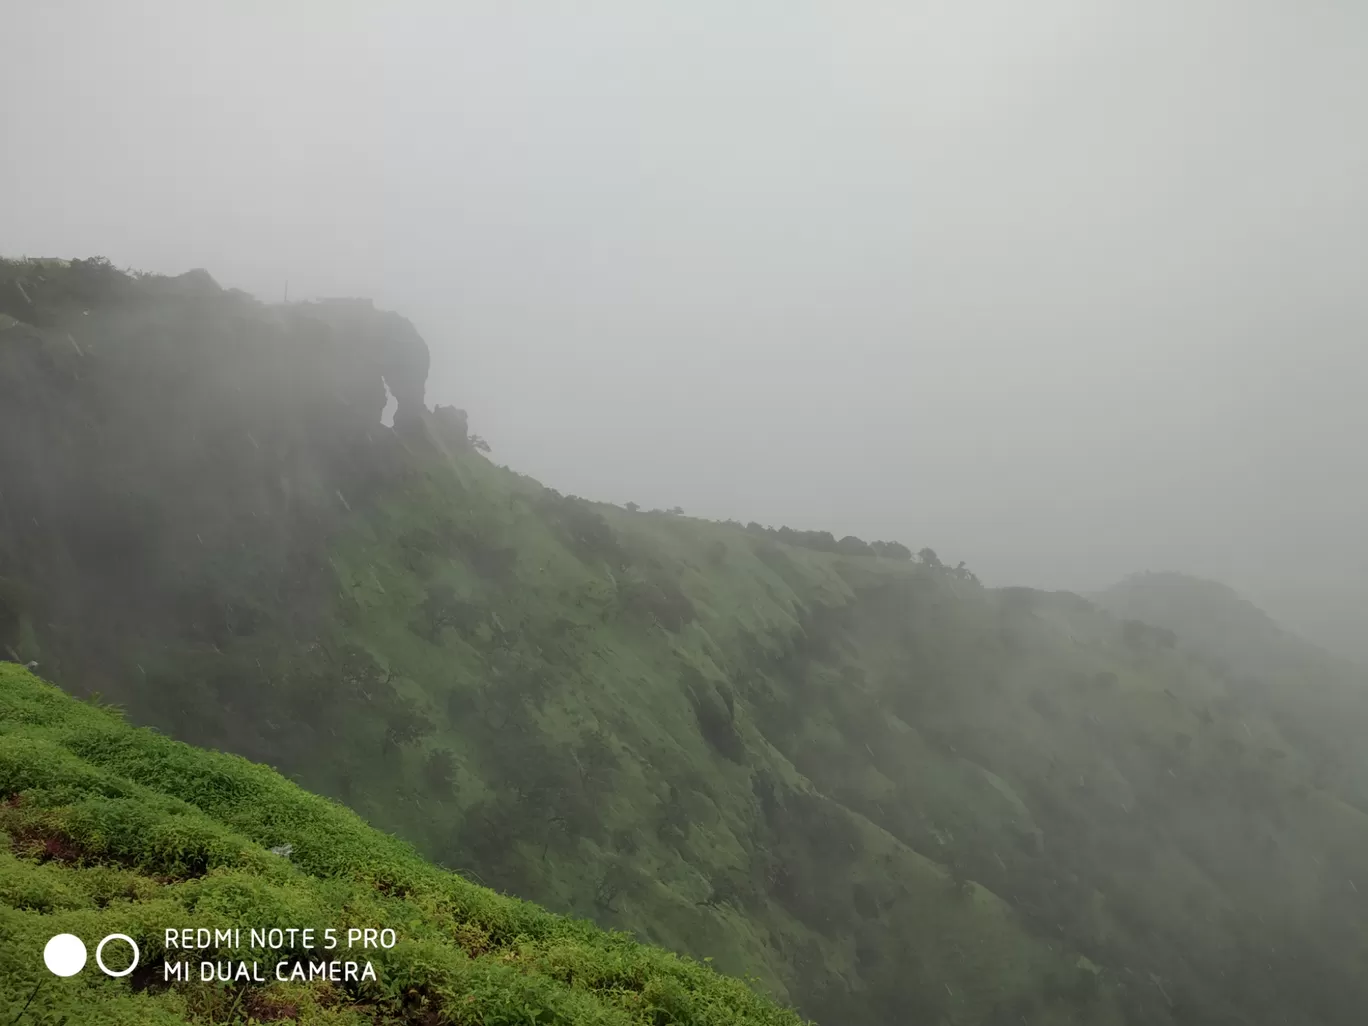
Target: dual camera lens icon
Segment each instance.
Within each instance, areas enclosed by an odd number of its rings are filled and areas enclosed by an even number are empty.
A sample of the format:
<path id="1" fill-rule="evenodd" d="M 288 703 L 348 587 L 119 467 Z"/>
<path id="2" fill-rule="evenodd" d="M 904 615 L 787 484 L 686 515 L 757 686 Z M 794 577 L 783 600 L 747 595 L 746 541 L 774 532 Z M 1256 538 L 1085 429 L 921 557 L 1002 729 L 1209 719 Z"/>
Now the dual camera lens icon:
<path id="1" fill-rule="evenodd" d="M 101 971 L 111 977 L 123 977 L 131 974 L 138 964 L 140 952 L 136 942 L 128 935 L 115 933 L 104 937 L 97 946 L 95 952 L 95 961 Z M 75 935 L 66 933 L 53 936 L 45 946 L 43 954 L 45 965 L 55 976 L 70 977 L 80 972 L 87 962 L 87 950 L 83 941 Z M 123 941 L 132 949 L 132 958 L 126 968 L 115 970 L 109 968 L 103 960 L 104 948 L 112 941 Z"/>

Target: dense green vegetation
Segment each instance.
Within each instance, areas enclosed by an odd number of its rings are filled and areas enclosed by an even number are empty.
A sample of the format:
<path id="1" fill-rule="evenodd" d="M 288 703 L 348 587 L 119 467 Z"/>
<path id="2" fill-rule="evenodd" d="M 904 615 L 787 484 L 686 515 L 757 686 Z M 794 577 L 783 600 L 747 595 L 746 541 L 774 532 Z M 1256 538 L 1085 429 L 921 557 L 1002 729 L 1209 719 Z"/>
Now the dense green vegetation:
<path id="1" fill-rule="evenodd" d="M 561 495 L 488 461 L 457 410 L 421 411 L 410 380 L 393 431 L 379 425 L 386 381 L 424 368 L 404 323 L 359 304 L 263 306 L 201 278 L 132 278 L 97 264 L 0 266 L 0 479 L 0 649 L 79 696 L 102 692 L 139 724 L 265 762 L 410 842 L 428 859 L 485 884 L 703 958 L 826 1023 L 1358 1023 L 1368 1002 L 1368 922 L 1354 873 L 1368 862 L 1368 760 L 1353 740 L 1368 708 L 1361 678 L 1261 626 L 1259 658 L 1218 631 L 1234 598 L 1202 591 L 1174 626 L 1154 612 L 1168 601 L 984 589 L 967 571 L 901 545 L 624 509 Z"/>
<path id="2" fill-rule="evenodd" d="M 0 1011 L 6 1023 L 152 1024 L 293 1021 L 308 1023 L 653 1024 L 676 1023 L 800 1025 L 801 1020 L 710 968 L 466 882 L 423 861 L 409 846 L 362 823 L 353 813 L 237 756 L 206 752 L 126 724 L 115 711 L 82 704 L 12 664 L 0 663 L 0 834 Z M 128 982 L 88 970 L 65 980 L 48 975 L 41 956 L 48 937 L 65 931 L 93 941 L 115 931 L 133 936 L 143 955 Z M 166 981 L 163 964 L 183 957 L 182 949 L 166 947 L 166 929 L 225 931 L 224 942 L 193 951 L 193 964 L 261 960 L 268 983 Z M 334 959 L 373 963 L 373 981 L 273 980 L 276 963 Z M 273 950 L 252 947 L 250 929 L 275 925 L 315 928 L 320 938 L 308 949 L 300 939 Z M 393 943 L 352 950 L 346 944 L 348 928 L 393 929 Z M 323 953 L 323 930 L 340 932 L 336 954 Z M 126 947 L 105 962 L 117 971 L 130 963 Z"/>

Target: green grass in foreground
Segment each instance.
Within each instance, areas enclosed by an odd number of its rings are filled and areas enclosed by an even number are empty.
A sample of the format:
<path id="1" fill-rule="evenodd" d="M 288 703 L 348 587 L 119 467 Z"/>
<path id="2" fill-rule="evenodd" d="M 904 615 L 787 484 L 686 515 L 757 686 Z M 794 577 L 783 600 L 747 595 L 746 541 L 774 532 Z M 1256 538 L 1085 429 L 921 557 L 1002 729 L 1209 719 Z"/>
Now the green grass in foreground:
<path id="1" fill-rule="evenodd" d="M 365 825 L 353 812 L 291 784 L 272 770 L 238 757 L 201 750 L 125 724 L 116 712 L 77 701 L 13 664 L 0 663 L 0 827 L 7 839 L 0 852 L 0 1023 L 237 1023 L 288 1020 L 309 1023 L 653 1024 L 800 1024 L 798 1017 L 703 964 L 504 896 L 429 865 L 405 844 Z M 370 960 L 377 979 L 347 983 L 164 983 L 165 929 L 242 927 L 244 945 L 191 953 L 193 961 L 259 960 L 269 978 L 278 960 L 300 957 Z M 249 928 L 272 927 L 393 928 L 399 940 L 391 949 L 351 954 L 247 950 Z M 107 978 L 93 965 L 94 942 L 115 931 L 133 936 L 143 952 L 139 969 L 127 978 Z M 93 956 L 83 972 L 64 980 L 48 973 L 41 955 L 48 938 L 63 931 L 83 937 Z M 114 969 L 127 964 L 126 946 L 113 945 L 105 960 Z M 291 844 L 287 858 L 268 849 Z"/>

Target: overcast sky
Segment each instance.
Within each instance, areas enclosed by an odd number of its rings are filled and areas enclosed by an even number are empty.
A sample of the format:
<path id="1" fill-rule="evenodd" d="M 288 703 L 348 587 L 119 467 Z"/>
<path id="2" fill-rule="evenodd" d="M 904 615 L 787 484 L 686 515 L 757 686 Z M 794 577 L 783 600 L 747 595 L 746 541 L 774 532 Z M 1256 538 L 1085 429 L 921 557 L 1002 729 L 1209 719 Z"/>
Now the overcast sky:
<path id="1" fill-rule="evenodd" d="M 948 0 L 944 2 L 436 3 L 1 3 L 4 13 L 0 250 L 13 255 L 106 255 L 120 265 L 174 273 L 195 266 L 265 298 L 364 293 L 414 319 L 434 351 L 428 401 L 464 406 L 500 462 L 586 497 L 928 544 L 992 582 L 1093 590 L 1135 569 L 1179 569 L 1227 581 L 1302 628 L 1352 641 L 1368 633 L 1368 8 L 1347 0 Z"/>

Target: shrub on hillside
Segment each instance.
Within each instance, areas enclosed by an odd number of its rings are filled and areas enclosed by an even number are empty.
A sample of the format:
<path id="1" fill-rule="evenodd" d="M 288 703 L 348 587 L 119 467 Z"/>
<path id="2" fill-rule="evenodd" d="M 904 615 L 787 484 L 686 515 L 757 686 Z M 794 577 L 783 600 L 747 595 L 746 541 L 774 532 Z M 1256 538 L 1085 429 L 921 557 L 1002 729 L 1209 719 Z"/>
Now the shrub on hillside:
<path id="1" fill-rule="evenodd" d="M 870 546 L 876 555 L 886 558 L 907 561 L 911 560 L 913 554 L 907 546 L 895 541 L 874 541 Z"/>
<path id="2" fill-rule="evenodd" d="M 605 560 L 613 567 L 623 566 L 628 561 L 615 533 L 604 518 L 594 510 L 590 503 L 576 496 L 561 496 L 552 489 L 545 489 L 538 502 L 538 509 L 552 528 L 583 561 Z"/>
<path id="3" fill-rule="evenodd" d="M 697 619 L 697 613 L 692 603 L 675 581 L 663 578 L 625 582 L 620 591 L 620 599 L 625 610 L 639 610 L 647 614 L 667 630 L 676 633 Z"/>
<path id="4" fill-rule="evenodd" d="M 840 539 L 836 545 L 836 549 L 840 554 L 861 556 L 874 554 L 872 547 L 862 539 L 852 535 L 848 535 Z"/>
<path id="5" fill-rule="evenodd" d="M 690 701 L 703 737 L 713 749 L 732 762 L 743 765 L 746 760 L 746 750 L 745 743 L 735 725 L 734 699 L 729 689 L 723 684 L 710 684 L 691 668 L 686 677 Z"/>

